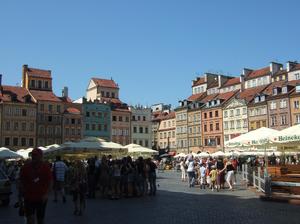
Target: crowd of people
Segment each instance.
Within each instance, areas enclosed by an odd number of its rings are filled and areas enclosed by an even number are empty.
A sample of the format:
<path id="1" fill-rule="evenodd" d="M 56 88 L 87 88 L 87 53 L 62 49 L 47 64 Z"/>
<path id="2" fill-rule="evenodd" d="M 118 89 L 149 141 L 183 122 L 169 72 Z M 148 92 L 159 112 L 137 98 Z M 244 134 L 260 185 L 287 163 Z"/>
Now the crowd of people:
<path id="1" fill-rule="evenodd" d="M 233 190 L 233 188 L 236 182 L 236 177 L 235 175 L 238 168 L 238 159 L 234 158 L 228 160 L 221 157 L 214 159 L 212 157 L 208 158 L 203 158 L 193 157 L 192 155 L 188 155 L 186 158 L 182 158 L 179 162 L 181 173 L 181 181 L 188 181 L 189 187 L 194 187 L 195 185 L 199 185 L 201 189 L 209 188 L 213 191 L 216 190 L 218 191 L 225 188 L 225 183 L 227 183 L 229 190 Z"/>
<path id="2" fill-rule="evenodd" d="M 82 215 L 86 206 L 86 198 L 94 198 L 98 195 L 103 198 L 114 199 L 149 196 L 156 196 L 156 163 L 150 159 L 144 159 L 141 157 L 135 160 L 128 156 L 121 159 L 113 159 L 112 156 L 103 156 L 100 160 L 96 157 L 85 160 L 62 161 L 61 157 L 57 156 L 54 162 L 43 160 L 43 151 L 35 147 L 32 151 L 30 160 L 13 163 L 7 166 L 0 164 L 2 168 L 9 176 L 11 180 L 15 180 L 17 187 L 19 191 L 18 195 L 19 201 L 14 205 L 25 211 L 25 215 L 28 224 L 35 223 L 34 219 L 39 224 L 43 223 L 49 192 L 53 190 L 53 199 L 54 203 L 62 202 L 66 204 L 67 198 L 67 194 L 71 195 L 74 205 L 74 215 Z"/>

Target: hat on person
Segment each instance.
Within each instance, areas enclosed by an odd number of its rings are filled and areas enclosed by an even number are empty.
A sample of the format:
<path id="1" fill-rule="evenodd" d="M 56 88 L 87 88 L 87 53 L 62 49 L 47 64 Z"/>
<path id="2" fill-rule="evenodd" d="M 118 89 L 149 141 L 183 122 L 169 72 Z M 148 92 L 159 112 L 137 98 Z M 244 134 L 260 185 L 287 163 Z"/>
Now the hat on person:
<path id="1" fill-rule="evenodd" d="M 39 157 L 43 156 L 43 151 L 42 150 L 38 148 L 34 148 L 31 153 L 32 156 L 41 156 Z"/>

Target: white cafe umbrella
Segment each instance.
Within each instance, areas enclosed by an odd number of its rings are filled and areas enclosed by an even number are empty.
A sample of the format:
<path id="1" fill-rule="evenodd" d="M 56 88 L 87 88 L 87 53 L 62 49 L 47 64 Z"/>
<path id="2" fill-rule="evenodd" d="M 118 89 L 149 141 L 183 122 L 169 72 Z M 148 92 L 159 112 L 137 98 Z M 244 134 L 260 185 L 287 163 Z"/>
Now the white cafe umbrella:
<path id="1" fill-rule="evenodd" d="M 271 137 L 271 142 L 284 145 L 299 145 L 300 143 L 300 124 L 293 126 L 285 129 L 283 130 Z"/>
<path id="2" fill-rule="evenodd" d="M 209 157 L 210 155 L 210 154 L 206 152 L 202 152 L 198 154 L 198 157 L 205 158 Z"/>
<path id="3" fill-rule="evenodd" d="M 140 145 L 134 144 L 130 144 L 124 147 L 128 149 L 128 153 L 130 154 L 131 153 L 146 154 L 150 154 L 155 155 L 153 154 L 157 155 L 158 153 L 158 151 L 147 148 Z"/>
<path id="4" fill-rule="evenodd" d="M 271 137 L 279 133 L 279 131 L 272 129 L 264 127 L 257 129 L 244 134 L 225 142 L 225 146 L 228 147 L 235 147 L 240 146 L 242 147 L 247 146 L 251 146 L 264 145 L 269 143 L 271 139 Z"/>
<path id="5" fill-rule="evenodd" d="M 215 157 L 224 157 L 225 155 L 225 153 L 221 151 L 220 151 L 213 153 L 212 156 Z"/>
<path id="6" fill-rule="evenodd" d="M 17 153 L 7 148 L 3 147 L 1 147 L 0 150 L 0 159 L 11 159 L 22 158 L 22 156 L 21 156 Z"/>
<path id="7" fill-rule="evenodd" d="M 52 151 L 61 152 L 71 153 L 90 152 L 99 152 L 97 153 L 106 152 L 110 152 L 121 153 L 126 151 L 125 147 L 119 144 L 112 142 L 107 142 L 104 140 L 99 138 L 93 137 L 87 137 L 89 138 L 85 138 L 78 142 L 67 142 L 63 144 L 59 147 Z"/>

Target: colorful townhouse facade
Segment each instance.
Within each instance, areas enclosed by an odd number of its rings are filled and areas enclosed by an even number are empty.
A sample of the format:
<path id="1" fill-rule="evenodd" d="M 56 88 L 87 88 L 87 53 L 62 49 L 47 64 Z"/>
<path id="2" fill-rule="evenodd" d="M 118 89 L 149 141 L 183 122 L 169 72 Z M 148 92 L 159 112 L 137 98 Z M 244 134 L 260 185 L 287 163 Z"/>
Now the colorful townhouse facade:
<path id="1" fill-rule="evenodd" d="M 0 114 L 1 120 L 0 137 L 0 145 L 14 150 L 23 149 L 36 146 L 36 106 L 32 98 L 27 89 L 21 87 L 11 86 L 5 86 L 0 83 L 1 88 L 0 103 Z"/>
<path id="2" fill-rule="evenodd" d="M 158 130 L 158 143 L 159 149 L 167 150 L 172 151 L 176 151 L 176 124 L 175 113 L 174 111 L 170 111 L 168 112 L 164 112 L 160 115 L 159 120 L 160 120 Z"/>
<path id="3" fill-rule="evenodd" d="M 131 142 L 135 144 L 138 144 L 144 147 L 151 148 L 152 146 L 152 133 L 151 112 L 151 108 L 146 108 L 142 106 L 130 106 L 129 109 L 131 112 Z"/>

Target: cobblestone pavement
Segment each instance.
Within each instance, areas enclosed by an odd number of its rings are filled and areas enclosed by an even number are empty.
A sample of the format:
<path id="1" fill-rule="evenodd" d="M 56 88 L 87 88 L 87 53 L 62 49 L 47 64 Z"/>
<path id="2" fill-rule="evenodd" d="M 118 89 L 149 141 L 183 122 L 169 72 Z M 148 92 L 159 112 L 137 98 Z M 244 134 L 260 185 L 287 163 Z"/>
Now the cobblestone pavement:
<path id="1" fill-rule="evenodd" d="M 46 218 L 46 224 L 60 224 L 64 223 L 81 224 L 81 223 L 90 224 L 100 223 L 103 224 L 128 223 L 133 224 L 137 223 L 166 224 L 188 223 L 189 224 L 199 223 L 216 224 L 220 223 L 225 224 L 266 224 L 270 223 L 275 224 L 279 223 L 300 224 L 300 207 L 295 205 L 271 202 L 264 202 L 260 201 L 254 192 L 248 190 L 242 185 L 237 185 L 235 191 L 212 192 L 209 190 L 201 190 L 198 188 L 190 188 L 184 183 L 179 180 L 179 173 L 172 171 L 157 174 L 159 177 L 158 181 L 159 189 L 157 197 L 152 197 L 148 196 L 143 198 L 123 199 L 115 201 L 100 199 L 87 200 L 87 209 L 85 213 L 82 217 L 76 217 L 72 215 L 73 208 L 70 196 L 66 204 L 59 203 L 55 204 L 49 199 Z M 17 216 L 17 209 L 11 207 L 0 207 L 0 224 L 13 224 L 24 223 L 24 219 Z"/>

